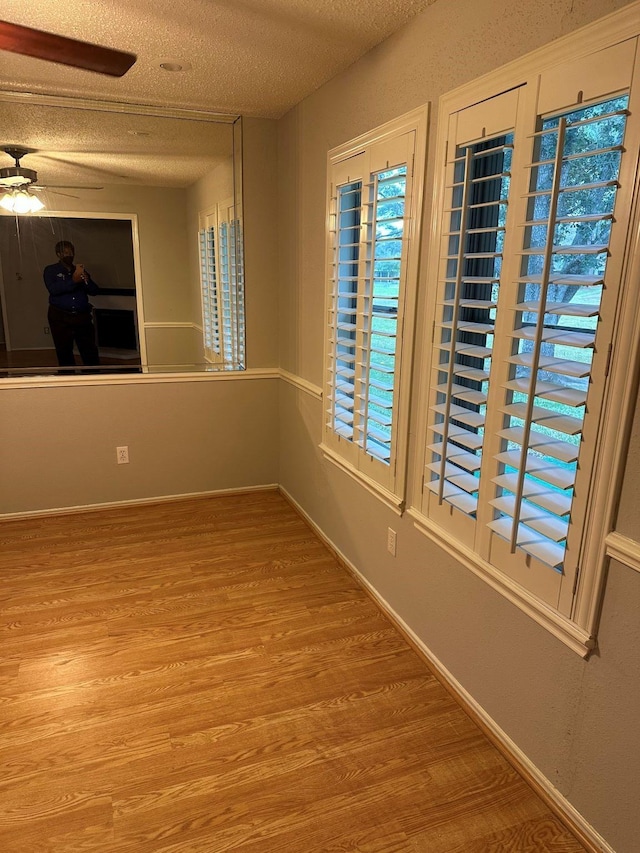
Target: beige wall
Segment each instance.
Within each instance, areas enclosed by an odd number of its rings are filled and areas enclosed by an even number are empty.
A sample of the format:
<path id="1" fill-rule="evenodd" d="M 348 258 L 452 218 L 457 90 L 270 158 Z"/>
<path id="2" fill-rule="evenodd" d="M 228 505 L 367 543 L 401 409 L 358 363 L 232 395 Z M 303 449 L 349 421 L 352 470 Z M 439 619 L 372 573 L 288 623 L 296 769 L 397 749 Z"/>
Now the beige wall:
<path id="1" fill-rule="evenodd" d="M 0 469 L 2 473 L 0 513 L 68 507 L 262 485 L 278 481 L 274 452 L 277 424 L 275 380 L 230 380 L 24 389 L 0 392 Z M 116 465 L 116 446 L 129 446 L 130 464 Z"/>
<path id="2" fill-rule="evenodd" d="M 233 378 L 213 376 L 206 381 L 120 384 L 69 387 L 53 378 L 51 387 L 13 388 L 0 380 L 0 513 L 10 513 L 277 483 L 277 389 L 275 380 L 246 378 L 241 374 Z M 249 180 L 245 182 L 245 229 L 248 243 L 246 285 L 250 367 L 271 367 L 277 363 L 277 323 L 275 222 L 269 205 L 275 194 L 275 121 L 251 120 L 245 130 L 245 147 Z M 160 196 L 165 190 L 131 190 L 129 197 L 101 195 L 101 204 L 116 204 L 118 212 L 139 212 L 141 219 L 141 239 L 151 250 L 148 263 L 143 268 L 144 281 L 160 274 L 163 263 L 174 286 L 145 304 L 148 320 L 166 320 L 165 306 L 171 308 L 170 320 L 189 322 L 191 304 L 178 285 L 187 248 L 185 194 L 175 190 L 175 207 L 160 208 Z M 116 465 L 115 447 L 125 444 L 130 447 L 131 463 L 127 466 Z"/>
<path id="3" fill-rule="evenodd" d="M 624 466 L 625 472 L 616 527 L 617 531 L 635 541 L 640 543 L 640 395 L 636 404 L 636 412 Z"/>
<path id="4" fill-rule="evenodd" d="M 280 482 L 317 524 L 525 754 L 620 853 L 637 852 L 640 824 L 636 802 L 640 775 L 640 678 L 640 573 L 612 562 L 604 600 L 598 652 L 585 662 L 418 532 L 407 516 L 400 518 L 319 454 L 322 402 L 312 395 L 288 385 L 280 391 Z M 326 151 L 427 101 L 433 105 L 430 145 L 434 144 L 439 95 L 626 4 L 622 0 L 440 0 L 410 24 L 308 98 L 281 120 L 279 129 L 281 365 L 316 386 L 322 383 L 324 316 L 324 238 Z M 639 539 L 638 510 L 640 467 L 640 436 L 637 425 L 632 441 L 620 519 L 626 533 Z M 435 163 L 428 157 L 423 251 L 426 247 Z M 417 359 L 420 364 L 425 292 L 421 287 L 418 310 Z M 398 531 L 396 559 L 385 552 L 388 526 Z M 414 405 L 409 469 L 416 469 L 416 409 Z"/>
<path id="5" fill-rule="evenodd" d="M 278 193 L 277 122 L 264 119 L 248 118 L 243 120 L 243 198 L 245 241 L 246 312 L 246 346 L 248 367 L 274 367 L 278 365 L 278 343 L 280 331 L 278 292 L 278 231 L 280 224 L 277 217 Z"/>

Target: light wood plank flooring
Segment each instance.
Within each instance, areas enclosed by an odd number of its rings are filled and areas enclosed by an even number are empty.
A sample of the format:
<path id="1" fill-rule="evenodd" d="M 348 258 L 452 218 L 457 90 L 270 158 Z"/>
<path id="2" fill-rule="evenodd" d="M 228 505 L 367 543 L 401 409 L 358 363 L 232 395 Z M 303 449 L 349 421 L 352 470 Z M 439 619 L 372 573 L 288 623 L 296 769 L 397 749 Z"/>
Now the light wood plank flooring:
<path id="1" fill-rule="evenodd" d="M 0 528 L 0 649 L 0 850 L 4 853 L 223 853 L 486 853 L 491 850 L 573 853 L 582 849 L 454 701 L 381 612 L 278 493 L 264 492 L 1 523 Z"/>

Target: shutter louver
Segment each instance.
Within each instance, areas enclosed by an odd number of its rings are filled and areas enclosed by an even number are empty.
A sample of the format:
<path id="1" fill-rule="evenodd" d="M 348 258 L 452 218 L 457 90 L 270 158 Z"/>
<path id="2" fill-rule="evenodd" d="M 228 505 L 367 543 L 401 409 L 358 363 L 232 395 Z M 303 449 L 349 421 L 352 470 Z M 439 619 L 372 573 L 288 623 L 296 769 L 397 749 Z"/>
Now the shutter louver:
<path id="1" fill-rule="evenodd" d="M 509 543 L 512 554 L 518 547 L 558 571 L 562 572 L 591 373 L 592 356 L 596 345 L 601 296 L 606 282 L 606 270 L 626 118 L 627 97 L 621 97 L 540 121 L 535 140 L 524 238 L 518 300 L 512 307 L 510 374 L 502 389 L 504 420 L 501 451 L 496 456 L 500 473 L 493 480 L 498 489 L 491 503 L 496 513 L 488 527 Z"/>
<path id="2" fill-rule="evenodd" d="M 221 355 L 220 331 L 220 314 L 218 300 L 218 283 L 216 261 L 216 233 L 214 225 L 199 230 L 200 246 L 200 267 L 202 294 L 204 340 L 205 352 L 210 361 Z"/>
<path id="3" fill-rule="evenodd" d="M 391 459 L 397 347 L 399 302 L 401 295 L 401 278 L 404 249 L 405 206 L 407 177 L 407 167 L 403 165 L 397 168 L 375 173 L 371 177 L 366 224 L 364 291 L 363 308 L 363 347 L 358 399 L 361 415 L 357 440 L 365 452 L 387 465 Z"/>
<path id="4" fill-rule="evenodd" d="M 232 326 L 230 313 L 233 266 L 229 223 L 225 221 L 220 223 L 219 230 L 219 252 L 221 313 L 222 317 L 221 332 L 223 354 L 225 363 L 230 363 L 232 359 Z"/>
<path id="5" fill-rule="evenodd" d="M 328 426 L 339 436 L 350 441 L 354 441 L 354 414 L 356 387 L 356 341 L 358 306 L 361 210 L 362 204 L 362 180 L 340 185 L 331 201 L 333 209 L 331 216 L 334 221 L 333 238 L 332 288 L 330 311 L 330 351 L 331 393 L 328 412 L 329 419 Z"/>
<path id="6" fill-rule="evenodd" d="M 244 242 L 242 232 L 242 223 L 240 219 L 234 219 L 232 223 L 233 233 L 233 253 L 235 260 L 235 297 L 232 302 L 235 315 L 235 331 L 234 366 L 240 367 L 245 365 L 245 306 L 244 283 Z"/>
<path id="7" fill-rule="evenodd" d="M 444 272 L 434 329 L 435 347 L 429 429 L 431 437 L 425 475 L 425 486 L 437 496 L 438 503 L 448 503 L 475 519 L 479 488 L 488 386 L 493 350 L 496 309 L 499 296 L 513 138 L 508 134 L 458 149 L 453 164 L 453 183 L 447 189 L 452 204 L 448 210 L 448 228 L 441 268 Z"/>

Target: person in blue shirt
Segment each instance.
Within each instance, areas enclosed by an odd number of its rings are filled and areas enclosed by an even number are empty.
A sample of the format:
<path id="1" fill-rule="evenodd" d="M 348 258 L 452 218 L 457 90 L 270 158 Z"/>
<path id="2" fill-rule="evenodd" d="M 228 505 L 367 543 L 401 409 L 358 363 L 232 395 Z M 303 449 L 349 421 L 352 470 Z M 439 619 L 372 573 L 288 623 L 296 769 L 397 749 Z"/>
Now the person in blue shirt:
<path id="1" fill-rule="evenodd" d="M 73 348 L 76 343 L 84 365 L 99 365 L 99 358 L 92 315 L 92 308 L 88 296 L 99 293 L 99 288 L 82 264 L 74 264 L 75 248 L 70 241 L 59 241 L 54 248 L 59 262 L 45 267 L 43 274 L 44 282 L 49 293 L 48 321 L 55 348 L 59 367 L 75 367 Z"/>

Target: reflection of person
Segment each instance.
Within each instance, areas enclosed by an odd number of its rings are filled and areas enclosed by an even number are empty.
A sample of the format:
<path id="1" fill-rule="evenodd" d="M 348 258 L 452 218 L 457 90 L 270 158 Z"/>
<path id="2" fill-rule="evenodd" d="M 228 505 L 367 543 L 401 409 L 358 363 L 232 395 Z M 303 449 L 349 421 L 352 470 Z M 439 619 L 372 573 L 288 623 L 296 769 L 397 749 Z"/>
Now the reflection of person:
<path id="1" fill-rule="evenodd" d="M 49 293 L 48 319 L 59 365 L 66 367 L 75 365 L 73 347 L 75 342 L 84 365 L 99 365 L 99 355 L 95 340 L 95 331 L 92 316 L 92 308 L 87 295 L 94 295 L 99 292 L 99 288 L 82 264 L 74 265 L 75 248 L 68 240 L 56 243 L 55 252 L 60 261 L 45 268 L 43 274 L 45 284 Z"/>

